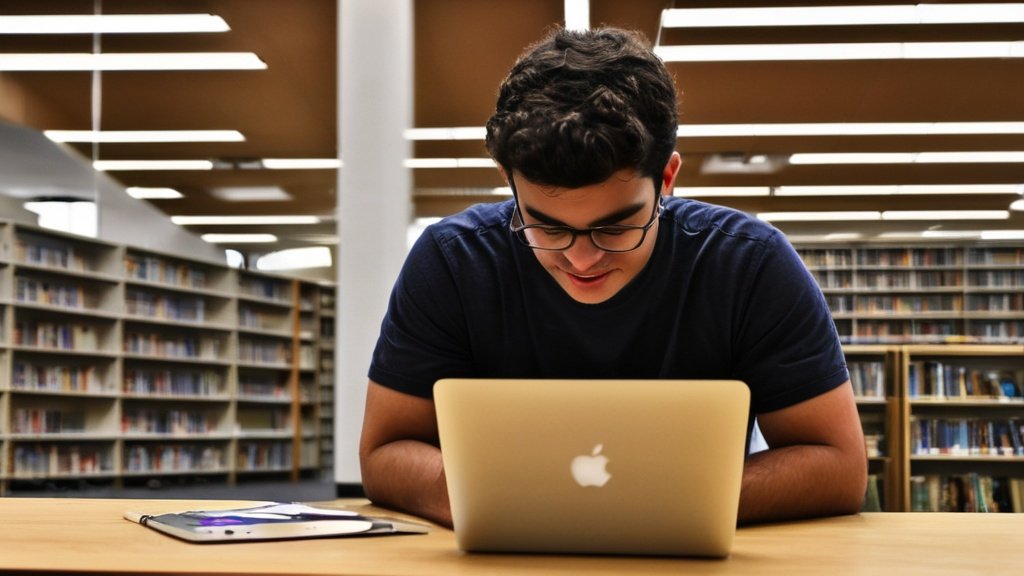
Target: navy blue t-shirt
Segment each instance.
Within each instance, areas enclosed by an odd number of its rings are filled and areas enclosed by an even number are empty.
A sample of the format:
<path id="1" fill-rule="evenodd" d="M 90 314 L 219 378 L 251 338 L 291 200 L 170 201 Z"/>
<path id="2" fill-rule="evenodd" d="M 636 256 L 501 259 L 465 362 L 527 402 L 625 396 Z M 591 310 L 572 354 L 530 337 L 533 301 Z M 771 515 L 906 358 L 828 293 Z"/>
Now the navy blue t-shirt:
<path id="1" fill-rule="evenodd" d="M 832 389 L 849 379 L 844 357 L 829 311 L 820 290 L 785 237 L 773 227 L 737 210 L 679 198 L 665 198 L 654 252 L 642 272 L 608 301 L 586 305 L 571 298 L 509 230 L 513 201 L 475 206 L 427 228 L 412 250 L 395 285 L 369 371 L 370 380 L 401 392 L 430 399 L 434 382 L 445 377 L 536 378 L 739 379 L 749 384 L 753 414 L 782 409 Z"/>

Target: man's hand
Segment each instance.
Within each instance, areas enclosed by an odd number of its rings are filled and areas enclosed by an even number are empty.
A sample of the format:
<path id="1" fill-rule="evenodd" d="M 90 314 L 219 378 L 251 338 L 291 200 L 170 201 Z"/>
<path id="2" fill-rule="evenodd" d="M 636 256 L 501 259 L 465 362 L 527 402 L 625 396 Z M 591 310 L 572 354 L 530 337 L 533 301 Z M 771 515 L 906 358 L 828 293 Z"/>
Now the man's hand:
<path id="1" fill-rule="evenodd" d="M 796 405 L 773 412 L 757 414 L 758 425 L 770 449 L 750 456 L 744 469 L 739 510 L 739 524 L 797 518 L 857 513 L 861 508 L 867 481 L 867 460 L 862 429 L 851 386 L 848 381 L 836 389 Z"/>
<path id="2" fill-rule="evenodd" d="M 446 482 L 439 445 L 435 409 L 431 400 L 400 393 L 370 381 L 368 388 L 365 414 L 359 450 L 363 484 L 366 496 L 377 505 L 413 514 L 448 527 L 452 525 Z"/>

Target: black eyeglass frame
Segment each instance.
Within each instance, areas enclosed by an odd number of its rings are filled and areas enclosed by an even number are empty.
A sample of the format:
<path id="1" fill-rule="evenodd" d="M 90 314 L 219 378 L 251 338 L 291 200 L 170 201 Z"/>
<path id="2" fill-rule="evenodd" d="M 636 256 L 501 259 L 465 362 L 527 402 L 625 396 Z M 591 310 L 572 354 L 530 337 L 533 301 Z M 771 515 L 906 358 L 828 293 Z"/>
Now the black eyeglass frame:
<path id="1" fill-rule="evenodd" d="M 514 209 L 509 225 L 509 229 L 522 244 L 532 249 L 560 252 L 570 249 L 575 243 L 578 236 L 586 235 L 595 247 L 605 252 L 614 253 L 625 253 L 633 251 L 641 247 L 645 240 L 648 232 L 660 216 L 663 210 L 658 183 L 655 180 L 655 191 L 656 195 L 655 204 L 650 220 L 644 225 L 611 225 L 583 228 L 578 228 L 562 225 L 532 224 L 522 224 L 522 212 L 519 205 L 517 190 L 510 171 L 507 178 L 514 198 Z M 636 245 L 627 249 L 607 249 L 594 239 L 594 232 L 623 232 L 641 229 L 642 233 Z M 529 229 L 533 229 L 552 232 L 564 232 L 570 234 L 569 243 L 563 248 L 548 248 L 530 244 L 524 232 Z M 522 225 L 515 226 L 516 218 Z"/>

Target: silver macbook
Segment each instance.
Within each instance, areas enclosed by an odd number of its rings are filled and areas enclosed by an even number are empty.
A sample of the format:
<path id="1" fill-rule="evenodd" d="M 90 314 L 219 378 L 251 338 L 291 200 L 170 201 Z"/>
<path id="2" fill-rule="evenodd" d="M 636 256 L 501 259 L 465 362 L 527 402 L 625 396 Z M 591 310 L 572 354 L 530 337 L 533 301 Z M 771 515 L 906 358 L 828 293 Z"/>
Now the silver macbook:
<path id="1" fill-rule="evenodd" d="M 744 382 L 729 380 L 548 380 L 444 379 L 435 384 L 434 393 L 441 446 L 457 543 L 465 551 L 671 555 L 723 557 L 729 554 L 735 534 L 750 394 Z"/>

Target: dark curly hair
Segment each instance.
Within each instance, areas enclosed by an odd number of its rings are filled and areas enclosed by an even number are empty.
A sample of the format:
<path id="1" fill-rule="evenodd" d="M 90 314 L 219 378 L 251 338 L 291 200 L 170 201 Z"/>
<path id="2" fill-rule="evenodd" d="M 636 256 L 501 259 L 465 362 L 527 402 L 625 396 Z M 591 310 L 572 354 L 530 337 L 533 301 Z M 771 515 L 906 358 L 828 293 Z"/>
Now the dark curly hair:
<path id="1" fill-rule="evenodd" d="M 493 159 L 508 172 L 517 171 L 532 182 L 550 186 L 575 188 L 602 182 L 619 170 L 632 168 L 660 183 L 660 175 L 676 145 L 678 117 L 675 85 L 662 61 L 652 51 L 642 33 L 611 28 L 599 28 L 588 31 L 556 30 L 523 53 L 501 85 L 495 113 L 487 122 L 486 146 Z"/>

